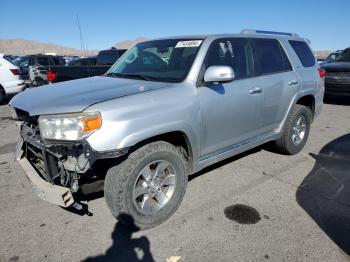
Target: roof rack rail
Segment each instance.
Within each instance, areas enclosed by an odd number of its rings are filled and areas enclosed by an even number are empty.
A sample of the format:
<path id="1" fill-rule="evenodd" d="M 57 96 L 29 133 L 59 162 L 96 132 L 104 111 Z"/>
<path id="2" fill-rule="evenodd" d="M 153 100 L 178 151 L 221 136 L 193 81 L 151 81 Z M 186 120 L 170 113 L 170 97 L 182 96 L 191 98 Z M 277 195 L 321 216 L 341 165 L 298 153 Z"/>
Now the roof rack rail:
<path id="1" fill-rule="evenodd" d="M 262 30 L 248 29 L 244 29 L 239 33 L 242 34 L 267 34 L 274 35 L 289 36 L 298 37 L 300 36 L 296 33 L 283 32 L 271 31 Z"/>

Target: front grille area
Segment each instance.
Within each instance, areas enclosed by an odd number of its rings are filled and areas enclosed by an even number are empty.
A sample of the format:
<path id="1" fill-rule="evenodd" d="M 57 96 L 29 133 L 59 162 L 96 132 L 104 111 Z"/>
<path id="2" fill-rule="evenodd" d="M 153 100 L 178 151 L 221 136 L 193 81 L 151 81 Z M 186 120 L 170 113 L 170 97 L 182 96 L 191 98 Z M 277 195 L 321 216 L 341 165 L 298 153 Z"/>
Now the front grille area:
<path id="1" fill-rule="evenodd" d="M 31 116 L 25 111 L 19 109 L 15 109 L 16 115 L 17 120 L 21 122 L 21 129 L 20 133 L 23 140 L 23 149 L 25 156 L 32 165 L 45 180 L 49 182 L 54 182 L 55 178 L 59 175 L 58 166 L 58 159 L 56 155 L 49 153 L 44 142 L 41 138 L 38 123 L 38 116 Z"/>

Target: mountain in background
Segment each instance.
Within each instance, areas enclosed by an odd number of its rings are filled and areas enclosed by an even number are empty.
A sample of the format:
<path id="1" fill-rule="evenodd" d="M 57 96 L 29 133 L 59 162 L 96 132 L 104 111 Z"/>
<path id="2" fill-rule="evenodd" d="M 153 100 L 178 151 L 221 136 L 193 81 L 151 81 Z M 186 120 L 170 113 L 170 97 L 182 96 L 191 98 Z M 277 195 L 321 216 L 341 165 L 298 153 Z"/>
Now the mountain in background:
<path id="1" fill-rule="evenodd" d="M 50 53 L 55 53 L 58 55 L 77 55 L 81 56 L 88 55 L 93 55 L 97 54 L 99 50 L 90 50 L 83 52 L 77 49 L 71 48 L 49 43 L 44 43 L 30 40 L 20 39 L 0 39 L 0 54 L 26 55 L 27 54 Z M 134 45 L 138 43 L 150 39 L 146 37 L 140 36 L 135 39 L 131 40 L 126 40 L 115 44 L 114 47 L 121 49 L 127 49 Z M 315 55 L 319 58 L 325 58 L 332 51 L 326 50 L 322 51 L 314 51 Z"/>
<path id="2" fill-rule="evenodd" d="M 141 36 L 133 40 L 126 40 L 115 44 L 114 46 L 119 49 L 127 49 L 136 44 L 144 41 L 149 40 L 149 38 Z"/>
<path id="3" fill-rule="evenodd" d="M 49 43 L 45 43 L 22 39 L 0 39 L 0 53 L 6 54 L 21 55 L 33 54 L 44 53 L 55 53 L 59 55 L 85 55 L 82 51 L 76 49 Z M 97 53 L 97 51 L 88 51 L 86 55 L 92 55 Z"/>
<path id="4" fill-rule="evenodd" d="M 55 44 L 38 42 L 36 41 L 21 39 L 0 39 L 0 54 L 25 55 L 29 54 L 48 53 L 55 53 L 58 55 L 77 55 L 81 56 L 88 55 L 93 55 L 97 54 L 99 50 L 87 50 L 85 53 L 80 50 L 76 49 L 62 46 Z M 149 38 L 143 37 L 138 37 L 133 40 L 126 40 L 115 44 L 115 47 L 121 49 L 127 49 L 137 43 L 147 40 Z"/>

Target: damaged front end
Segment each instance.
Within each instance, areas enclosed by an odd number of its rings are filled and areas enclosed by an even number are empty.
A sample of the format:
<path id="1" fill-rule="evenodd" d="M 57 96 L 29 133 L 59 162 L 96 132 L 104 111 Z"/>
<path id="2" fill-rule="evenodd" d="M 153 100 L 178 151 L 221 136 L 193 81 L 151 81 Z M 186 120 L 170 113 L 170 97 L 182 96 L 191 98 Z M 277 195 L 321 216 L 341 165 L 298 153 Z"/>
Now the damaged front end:
<path id="1" fill-rule="evenodd" d="M 80 191 L 83 193 L 91 193 L 99 191 L 103 188 L 103 181 L 106 169 L 108 168 L 108 161 L 101 161 L 99 160 L 115 159 L 127 153 L 127 149 L 116 150 L 101 152 L 93 150 L 89 144 L 85 139 L 80 141 L 59 141 L 42 139 L 40 132 L 37 116 L 31 116 L 26 112 L 16 108 L 16 116 L 17 120 L 20 124 L 20 133 L 21 139 L 17 147 L 16 153 L 16 157 L 23 168 L 27 176 L 31 181 L 38 196 L 47 201 L 60 206 L 67 207 L 74 204 L 73 193 Z"/>

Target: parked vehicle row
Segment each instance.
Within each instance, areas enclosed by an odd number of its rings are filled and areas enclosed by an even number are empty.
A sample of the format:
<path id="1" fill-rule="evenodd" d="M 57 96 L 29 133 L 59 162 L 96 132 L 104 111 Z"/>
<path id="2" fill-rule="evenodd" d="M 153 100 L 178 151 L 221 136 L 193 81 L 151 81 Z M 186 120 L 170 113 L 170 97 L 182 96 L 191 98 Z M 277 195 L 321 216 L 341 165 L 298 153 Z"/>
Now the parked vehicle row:
<path id="1" fill-rule="evenodd" d="M 104 75 L 49 85 L 42 88 L 33 88 L 14 97 L 10 102 L 21 124 L 20 128 L 21 140 L 17 148 L 16 157 L 41 198 L 64 207 L 72 206 L 79 207 L 74 198 L 76 192 L 92 192 L 101 188 L 104 182 L 104 196 L 113 216 L 128 224 L 131 220 L 123 220 L 123 215 L 131 215 L 136 226 L 143 229 L 153 227 L 167 220 L 178 208 L 184 196 L 189 175 L 217 162 L 272 140 L 281 153 L 293 155 L 302 150 L 308 138 L 312 121 L 320 114 L 323 103 L 324 87 L 324 70 L 320 69 L 307 41 L 296 34 L 253 30 L 244 30 L 239 34 L 193 36 L 164 38 L 137 44 L 126 52 Z M 63 67 L 46 67 L 47 71 Z M 96 61 L 102 60 L 103 53 Z M 56 79 L 61 75 L 58 70 Z"/>
<path id="2" fill-rule="evenodd" d="M 67 66 L 57 65 L 53 65 L 39 66 L 36 68 L 39 73 L 36 77 L 42 79 L 46 83 L 54 83 L 71 80 L 89 77 L 95 76 L 99 76 L 105 74 L 112 65 L 125 53 L 126 49 L 109 49 L 100 51 L 96 57 L 88 58 L 84 58 L 71 61 Z"/>
<path id="3" fill-rule="evenodd" d="M 17 64 L 20 68 L 21 72 L 21 76 L 29 86 L 38 86 L 46 84 L 93 76 L 105 74 L 107 71 L 126 50 L 122 49 L 111 49 L 100 51 L 98 55 L 94 57 L 80 58 L 71 59 L 67 64 L 66 61 L 62 56 L 41 54 L 35 55 L 30 55 L 22 57 L 17 61 Z"/>

